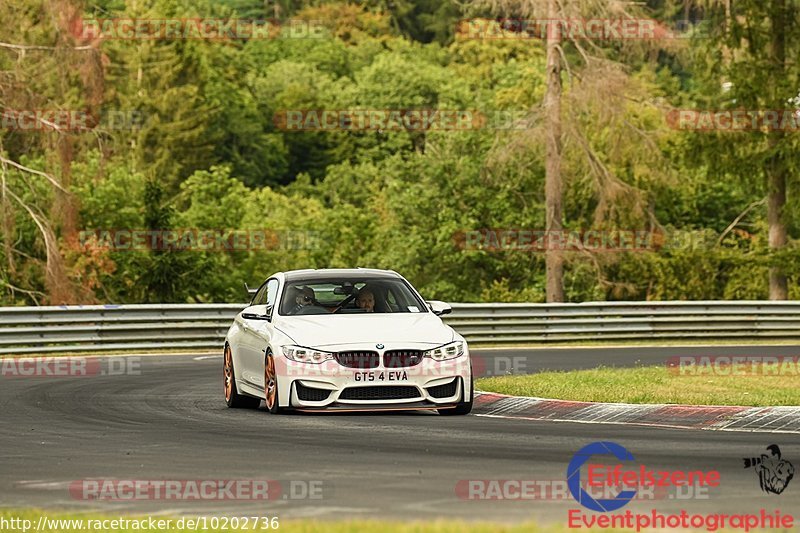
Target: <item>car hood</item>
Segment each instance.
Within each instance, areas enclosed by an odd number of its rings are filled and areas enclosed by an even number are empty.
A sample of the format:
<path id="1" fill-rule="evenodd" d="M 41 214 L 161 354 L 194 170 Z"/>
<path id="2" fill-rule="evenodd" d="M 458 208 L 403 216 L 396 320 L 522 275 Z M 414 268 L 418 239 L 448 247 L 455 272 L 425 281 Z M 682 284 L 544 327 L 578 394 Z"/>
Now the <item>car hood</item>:
<path id="1" fill-rule="evenodd" d="M 390 344 L 426 344 L 432 347 L 442 345 L 455 339 L 453 329 L 443 323 L 439 317 L 431 313 L 404 313 L 382 314 L 344 315 L 318 315 L 283 317 L 274 326 L 293 339 L 296 344 L 309 347 L 321 347 L 334 345 L 375 343 Z"/>

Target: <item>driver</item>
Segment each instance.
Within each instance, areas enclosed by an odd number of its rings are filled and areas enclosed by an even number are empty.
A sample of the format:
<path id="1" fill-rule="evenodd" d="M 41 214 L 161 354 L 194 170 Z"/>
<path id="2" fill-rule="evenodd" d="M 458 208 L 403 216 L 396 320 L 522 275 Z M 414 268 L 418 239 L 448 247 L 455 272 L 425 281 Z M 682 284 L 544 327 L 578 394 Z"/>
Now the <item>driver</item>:
<path id="1" fill-rule="evenodd" d="M 305 307 L 309 306 L 314 305 L 316 301 L 315 296 L 314 290 L 310 287 L 306 286 L 301 289 L 297 289 L 298 291 L 295 300 L 296 306 L 292 310 L 291 314 L 295 314 Z"/>
<path id="2" fill-rule="evenodd" d="M 362 288 L 358 295 L 356 300 L 356 304 L 359 308 L 363 309 L 367 312 L 375 312 L 374 308 L 375 306 L 375 300 L 373 292 L 369 289 L 365 288 Z"/>

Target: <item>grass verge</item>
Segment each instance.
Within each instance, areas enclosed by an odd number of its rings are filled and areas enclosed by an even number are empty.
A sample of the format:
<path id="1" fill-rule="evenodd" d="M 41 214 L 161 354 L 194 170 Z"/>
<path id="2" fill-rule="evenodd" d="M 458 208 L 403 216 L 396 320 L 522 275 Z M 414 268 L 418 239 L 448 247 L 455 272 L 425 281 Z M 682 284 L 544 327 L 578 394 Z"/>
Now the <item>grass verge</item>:
<path id="1" fill-rule="evenodd" d="M 707 372 L 699 368 L 693 375 L 680 375 L 677 370 L 661 366 L 630 368 L 600 368 L 588 370 L 561 372 L 545 372 L 527 375 L 493 377 L 476 380 L 476 389 L 483 391 L 512 395 L 578 401 L 643 404 L 647 403 L 668 404 L 746 406 L 800 406 L 800 375 L 791 372 L 797 369 L 778 369 L 780 373 L 776 375 L 770 369 L 747 365 L 745 369 L 726 367 L 709 368 Z"/>

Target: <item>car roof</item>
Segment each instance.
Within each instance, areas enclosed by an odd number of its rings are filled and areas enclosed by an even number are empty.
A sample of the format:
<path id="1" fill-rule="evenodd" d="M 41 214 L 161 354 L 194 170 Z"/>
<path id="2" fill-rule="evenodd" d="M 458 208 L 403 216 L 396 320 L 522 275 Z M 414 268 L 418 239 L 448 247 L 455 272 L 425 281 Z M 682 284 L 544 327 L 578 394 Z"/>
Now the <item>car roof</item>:
<path id="1" fill-rule="evenodd" d="M 390 270 L 386 270 L 362 268 L 356 268 L 354 269 L 308 269 L 288 271 L 283 273 L 286 281 L 290 282 L 298 280 L 324 279 L 340 277 L 344 278 L 357 277 L 383 278 L 390 279 L 399 279 L 401 276 L 396 272 Z"/>

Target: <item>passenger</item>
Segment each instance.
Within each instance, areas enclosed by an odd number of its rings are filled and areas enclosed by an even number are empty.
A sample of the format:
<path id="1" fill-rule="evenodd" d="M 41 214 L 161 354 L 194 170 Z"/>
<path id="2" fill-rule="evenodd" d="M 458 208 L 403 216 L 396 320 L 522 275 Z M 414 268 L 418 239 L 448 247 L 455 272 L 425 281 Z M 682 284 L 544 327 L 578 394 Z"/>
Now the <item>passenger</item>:
<path id="1" fill-rule="evenodd" d="M 362 288 L 357 297 L 356 301 L 356 305 L 360 308 L 366 310 L 366 312 L 375 312 L 375 300 L 373 292 L 367 288 Z"/>

